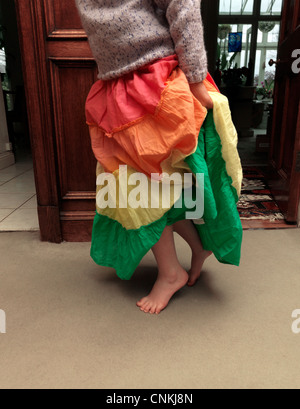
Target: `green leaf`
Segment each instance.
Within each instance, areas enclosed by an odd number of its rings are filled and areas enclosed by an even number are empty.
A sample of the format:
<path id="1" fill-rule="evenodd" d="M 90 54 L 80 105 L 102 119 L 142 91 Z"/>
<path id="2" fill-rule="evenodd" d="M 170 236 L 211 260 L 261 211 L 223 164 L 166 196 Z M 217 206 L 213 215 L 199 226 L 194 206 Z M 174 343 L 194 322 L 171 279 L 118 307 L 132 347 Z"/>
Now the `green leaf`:
<path id="1" fill-rule="evenodd" d="M 226 53 L 223 53 L 222 57 L 221 68 L 222 71 L 226 69 L 227 67 L 228 62 L 227 61 L 227 57 Z"/>
<path id="2" fill-rule="evenodd" d="M 219 43 L 217 46 L 217 60 L 220 60 L 221 56 L 221 48 Z"/>
<path id="3" fill-rule="evenodd" d="M 236 57 L 238 53 L 236 51 L 230 59 L 229 64 L 230 69 L 232 65 L 232 64 Z"/>

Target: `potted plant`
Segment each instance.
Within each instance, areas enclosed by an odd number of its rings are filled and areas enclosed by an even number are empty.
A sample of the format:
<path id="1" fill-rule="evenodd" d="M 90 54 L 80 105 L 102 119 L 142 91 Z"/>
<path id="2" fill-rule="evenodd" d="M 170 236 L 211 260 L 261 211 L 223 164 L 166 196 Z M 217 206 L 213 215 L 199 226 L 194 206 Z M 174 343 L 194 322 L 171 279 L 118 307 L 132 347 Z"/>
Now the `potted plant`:
<path id="1" fill-rule="evenodd" d="M 260 84 L 262 85 L 256 88 L 256 99 L 260 101 L 266 98 L 268 98 L 266 99 L 272 98 L 274 87 L 274 80 L 266 80 Z"/>
<path id="2" fill-rule="evenodd" d="M 264 82 L 263 81 L 261 86 L 256 88 L 256 99 L 259 101 L 261 101 L 266 98 L 266 90 L 264 86 Z"/>
<path id="3" fill-rule="evenodd" d="M 222 24 L 224 25 L 220 25 L 218 29 L 218 38 L 221 40 L 225 40 L 227 37 L 230 32 L 231 34 L 232 28 L 230 24 Z"/>
<path id="4" fill-rule="evenodd" d="M 276 22 L 269 21 L 271 22 L 260 22 L 259 25 L 259 30 L 263 33 L 268 33 L 272 31 L 275 27 L 276 26 Z"/>

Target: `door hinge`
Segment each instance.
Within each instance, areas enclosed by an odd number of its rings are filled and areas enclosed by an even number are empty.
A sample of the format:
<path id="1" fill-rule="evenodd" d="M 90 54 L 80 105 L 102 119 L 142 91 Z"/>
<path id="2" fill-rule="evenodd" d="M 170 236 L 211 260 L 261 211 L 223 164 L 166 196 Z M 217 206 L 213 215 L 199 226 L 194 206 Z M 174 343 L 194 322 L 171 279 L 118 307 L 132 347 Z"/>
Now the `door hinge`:
<path id="1" fill-rule="evenodd" d="M 300 173 L 300 150 L 297 154 L 296 163 L 296 173 Z"/>

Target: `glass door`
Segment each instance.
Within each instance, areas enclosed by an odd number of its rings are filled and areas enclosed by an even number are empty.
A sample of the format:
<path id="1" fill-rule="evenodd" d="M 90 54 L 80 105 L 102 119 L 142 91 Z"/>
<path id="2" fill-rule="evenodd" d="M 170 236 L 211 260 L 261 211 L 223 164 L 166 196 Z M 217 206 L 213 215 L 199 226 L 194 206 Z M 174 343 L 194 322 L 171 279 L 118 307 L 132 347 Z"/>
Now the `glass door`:
<path id="1" fill-rule="evenodd" d="M 268 128 L 270 131 L 273 103 L 273 95 L 279 38 L 283 0 L 219 0 L 217 59 L 217 69 L 215 73 L 215 79 L 221 90 L 229 99 L 233 118 L 239 135 L 239 147 L 242 160 L 244 165 L 267 165 L 270 142 Z"/>

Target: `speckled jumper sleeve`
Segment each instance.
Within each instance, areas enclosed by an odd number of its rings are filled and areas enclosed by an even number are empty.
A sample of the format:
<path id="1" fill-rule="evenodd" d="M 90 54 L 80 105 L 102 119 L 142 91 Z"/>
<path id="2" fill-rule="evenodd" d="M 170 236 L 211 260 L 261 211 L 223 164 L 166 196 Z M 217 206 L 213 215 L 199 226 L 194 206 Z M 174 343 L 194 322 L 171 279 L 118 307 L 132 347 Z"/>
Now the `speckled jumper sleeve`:
<path id="1" fill-rule="evenodd" d="M 185 73 L 190 83 L 200 82 L 205 79 L 207 72 L 207 56 L 204 43 L 203 26 L 201 11 L 201 0 L 154 0 L 158 7 L 165 11 L 170 28 L 170 33 L 175 46 L 175 51 L 179 59 L 179 64 L 181 68 Z"/>

